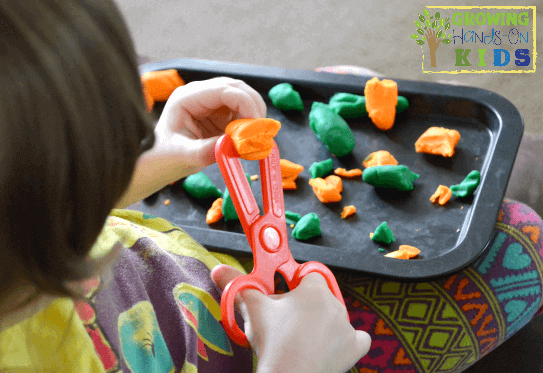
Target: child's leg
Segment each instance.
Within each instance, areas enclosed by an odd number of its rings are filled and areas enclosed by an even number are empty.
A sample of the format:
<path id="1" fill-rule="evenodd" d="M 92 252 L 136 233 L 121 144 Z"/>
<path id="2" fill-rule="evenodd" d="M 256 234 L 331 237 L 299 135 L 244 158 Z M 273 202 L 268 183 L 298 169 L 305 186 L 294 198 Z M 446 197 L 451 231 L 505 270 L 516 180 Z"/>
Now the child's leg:
<path id="1" fill-rule="evenodd" d="M 359 361 L 354 372 L 372 373 L 383 372 L 431 372 L 445 370 L 449 372 L 460 372 L 494 349 L 530 321 L 541 307 L 541 291 L 543 279 L 543 247 L 543 221 L 532 209 L 520 203 L 504 201 L 489 247 L 482 256 L 466 269 L 435 281 L 414 283 L 386 280 L 340 272 L 336 275 L 345 299 L 353 326 L 368 332 L 373 337 L 370 352 Z"/>

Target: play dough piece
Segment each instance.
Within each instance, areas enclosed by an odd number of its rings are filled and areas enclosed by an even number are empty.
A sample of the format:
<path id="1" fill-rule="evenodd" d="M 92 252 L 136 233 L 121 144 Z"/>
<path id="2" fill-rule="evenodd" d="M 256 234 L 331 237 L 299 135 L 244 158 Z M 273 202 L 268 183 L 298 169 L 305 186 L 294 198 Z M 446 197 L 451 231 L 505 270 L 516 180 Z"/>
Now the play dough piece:
<path id="1" fill-rule="evenodd" d="M 341 177 L 348 178 L 353 178 L 360 177 L 363 173 L 361 169 L 355 169 L 347 170 L 343 168 L 338 168 L 334 170 L 335 174 Z"/>
<path id="2" fill-rule="evenodd" d="M 330 175 L 324 179 L 320 178 L 310 179 L 309 183 L 312 187 L 315 194 L 320 201 L 324 203 L 339 202 L 342 198 L 341 194 L 342 188 L 342 182 L 341 178 L 335 175 Z"/>
<path id="3" fill-rule="evenodd" d="M 388 130 L 392 128 L 394 124 L 396 110 L 396 106 L 398 102 L 398 94 L 397 83 L 388 79 L 384 79 L 380 82 L 377 76 L 367 81 L 364 92 L 366 99 L 366 109 L 373 123 L 381 130 Z"/>
<path id="4" fill-rule="evenodd" d="M 190 195 L 195 198 L 200 199 L 210 198 L 212 197 L 216 198 L 221 197 L 222 193 L 212 182 L 209 177 L 202 172 L 197 173 L 189 176 L 182 182 L 182 186 L 185 191 Z"/>
<path id="5" fill-rule="evenodd" d="M 416 151 L 419 153 L 424 153 L 437 155 L 441 155 L 444 157 L 451 157 L 454 155 L 456 146 L 461 137 L 459 132 L 455 130 L 452 130 L 441 127 L 429 127 L 418 139 L 415 144 Z"/>
<path id="6" fill-rule="evenodd" d="M 234 220 L 239 220 L 239 218 L 236 211 L 231 198 L 228 188 L 224 188 L 226 189 L 222 195 L 223 202 L 222 200 L 222 211 L 225 221 Z M 252 181 L 250 175 L 246 172 L 246 177 L 248 181 L 249 185 L 252 185 Z"/>
<path id="7" fill-rule="evenodd" d="M 333 160 L 330 158 L 320 162 L 314 162 L 310 167 L 308 171 L 312 179 L 318 178 L 322 178 L 329 174 L 333 171 Z"/>
<path id="8" fill-rule="evenodd" d="M 398 100 L 396 110 L 397 113 L 399 113 L 403 112 L 408 109 L 410 105 L 406 97 L 402 96 L 398 96 Z"/>
<path id="9" fill-rule="evenodd" d="M 341 214 L 341 218 L 345 219 L 347 217 L 356 213 L 356 207 L 352 205 L 350 205 L 344 207 L 342 212 Z"/>
<path id="10" fill-rule="evenodd" d="M 376 166 L 365 169 L 363 173 L 363 180 L 367 183 L 375 187 L 394 188 L 400 191 L 410 191 L 414 189 L 413 182 L 421 176 L 409 170 L 408 166 L 400 165 L 385 165 L 383 166 Z"/>
<path id="11" fill-rule="evenodd" d="M 366 106 L 366 97 L 358 95 L 349 93 L 341 93 L 337 93 L 333 96 L 331 98 L 329 102 L 329 107 L 335 112 L 344 118 L 356 118 L 361 117 L 367 115 Z"/>
<path id="12" fill-rule="evenodd" d="M 374 152 L 369 155 L 365 158 L 363 162 L 363 166 L 367 168 L 375 166 L 388 165 L 398 165 L 397 161 L 388 151 L 381 150 Z"/>
<path id="13" fill-rule="evenodd" d="M 154 71 L 150 71 L 141 75 L 141 79 L 144 89 L 145 95 L 148 96 L 155 102 L 167 101 L 170 96 L 176 88 L 185 84 L 184 80 L 180 76 L 176 69 L 168 69 L 170 70 Z M 149 101 L 149 99 L 145 98 Z"/>
<path id="14" fill-rule="evenodd" d="M 481 177 L 479 171 L 473 169 L 467 176 L 460 184 L 454 185 L 450 187 L 451 193 L 457 197 L 465 197 L 473 194 L 475 190 L 478 186 L 480 182 Z"/>
<path id="15" fill-rule="evenodd" d="M 318 217 L 315 213 L 308 213 L 301 218 L 296 224 L 292 232 L 292 236 L 296 239 L 301 240 L 307 240 L 313 237 L 320 236 L 321 234 L 320 221 Z"/>
<path id="16" fill-rule="evenodd" d="M 450 199 L 452 194 L 450 189 L 446 186 L 442 185 L 439 185 L 435 193 L 429 198 L 432 203 L 436 203 L 436 201 L 441 205 L 445 205 Z"/>
<path id="17" fill-rule="evenodd" d="M 208 211 L 206 215 L 206 223 L 208 224 L 212 224 L 219 221 L 223 216 L 222 209 L 222 205 L 223 199 L 221 198 L 217 198 L 213 203 L 211 207 Z"/>
<path id="18" fill-rule="evenodd" d="M 291 225 L 295 225 L 301 219 L 301 215 L 287 210 L 285 212 L 285 216 L 287 224 Z"/>
<path id="19" fill-rule="evenodd" d="M 275 86 L 270 90 L 268 94 L 272 102 L 275 107 L 281 110 L 288 111 L 293 110 L 300 111 L 304 111 L 304 105 L 299 93 L 295 90 L 291 84 L 287 83 L 282 83 Z"/>
<path id="20" fill-rule="evenodd" d="M 376 242 L 380 242 L 388 244 L 396 240 L 390 228 L 388 227 L 387 222 L 383 222 L 376 228 L 375 232 L 371 235 L 370 235 L 372 240 Z"/>
<path id="21" fill-rule="evenodd" d="M 403 250 L 398 250 L 389 253 L 385 255 L 384 256 L 392 258 L 408 260 L 409 259 L 409 255 L 407 251 Z"/>
<path id="22" fill-rule="evenodd" d="M 288 189 L 293 190 L 297 189 L 295 181 L 300 173 L 303 171 L 304 167 L 298 164 L 289 161 L 285 159 L 280 159 L 280 164 L 282 179 L 282 185 L 283 189 Z"/>
<path id="23" fill-rule="evenodd" d="M 353 134 L 346 121 L 336 113 L 326 104 L 319 102 L 313 102 L 309 117 L 309 125 L 317 137 L 325 146 L 329 151 L 339 157 L 341 157 L 351 153 L 355 146 L 355 139 Z"/>
<path id="24" fill-rule="evenodd" d="M 273 147 L 273 138 L 277 133 L 281 127 L 280 121 L 268 118 L 250 118 L 248 119 L 240 119 L 230 122 L 225 129 L 225 133 L 229 135 L 233 141 L 240 158 L 247 160 L 258 160 L 263 159 L 270 155 Z"/>

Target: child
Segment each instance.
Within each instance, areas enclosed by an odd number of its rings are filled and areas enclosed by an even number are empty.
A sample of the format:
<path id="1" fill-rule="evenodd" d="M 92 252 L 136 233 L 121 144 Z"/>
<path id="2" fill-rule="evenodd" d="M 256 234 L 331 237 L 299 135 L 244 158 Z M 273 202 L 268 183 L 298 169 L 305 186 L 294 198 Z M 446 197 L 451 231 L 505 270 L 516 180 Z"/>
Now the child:
<path id="1" fill-rule="evenodd" d="M 220 290 L 232 278 L 242 273 L 229 266 L 220 266 L 218 258 L 236 265 L 230 257 L 210 254 L 178 228 L 161 219 L 115 208 L 126 206 L 178 179 L 214 163 L 212 146 L 231 120 L 243 117 L 266 117 L 266 107 L 258 93 L 241 81 L 223 78 L 189 84 L 173 93 L 154 131 L 150 115 L 146 112 L 132 43 L 118 10 L 109 0 L 25 0 L 0 3 L 0 96 L 0 114 L 2 122 L 0 164 L 1 228 L 0 271 L 0 372 L 129 372 L 192 372 L 201 371 L 240 372 L 256 370 L 260 372 L 344 372 L 369 351 L 369 335 L 350 326 L 344 306 L 330 293 L 321 274 L 310 274 L 289 294 L 267 297 L 255 290 L 245 290 L 238 301 L 246 332 L 258 361 L 253 362 L 252 352 L 229 341 L 220 324 Z"/>

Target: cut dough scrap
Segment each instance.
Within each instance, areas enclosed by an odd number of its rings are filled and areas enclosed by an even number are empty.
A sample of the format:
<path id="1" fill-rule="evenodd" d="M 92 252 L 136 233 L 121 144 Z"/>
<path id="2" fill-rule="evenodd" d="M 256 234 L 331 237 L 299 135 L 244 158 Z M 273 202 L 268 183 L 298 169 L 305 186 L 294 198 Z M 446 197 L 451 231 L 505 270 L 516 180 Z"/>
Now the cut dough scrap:
<path id="1" fill-rule="evenodd" d="M 416 152 L 438 155 L 442 155 L 444 157 L 452 157 L 455 152 L 455 148 L 461 137 L 459 132 L 455 130 L 452 130 L 441 127 L 430 127 L 423 133 L 415 143 Z"/>

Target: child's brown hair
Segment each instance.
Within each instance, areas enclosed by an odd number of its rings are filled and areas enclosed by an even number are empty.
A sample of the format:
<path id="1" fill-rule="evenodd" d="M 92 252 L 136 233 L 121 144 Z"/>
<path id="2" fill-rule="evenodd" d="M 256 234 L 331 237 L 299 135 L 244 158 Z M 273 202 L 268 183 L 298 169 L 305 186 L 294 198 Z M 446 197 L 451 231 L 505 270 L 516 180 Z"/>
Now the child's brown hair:
<path id="1" fill-rule="evenodd" d="M 132 41 L 121 15 L 111 0 L 18 0 L 0 1 L 0 305 L 23 275 L 42 292 L 60 295 L 71 295 L 67 282 L 93 276 L 104 263 L 86 261 L 87 254 L 102 229 L 108 214 L 125 191 L 131 179 L 136 161 L 142 151 L 150 148 L 154 141 L 152 119 L 146 111 Z"/>

